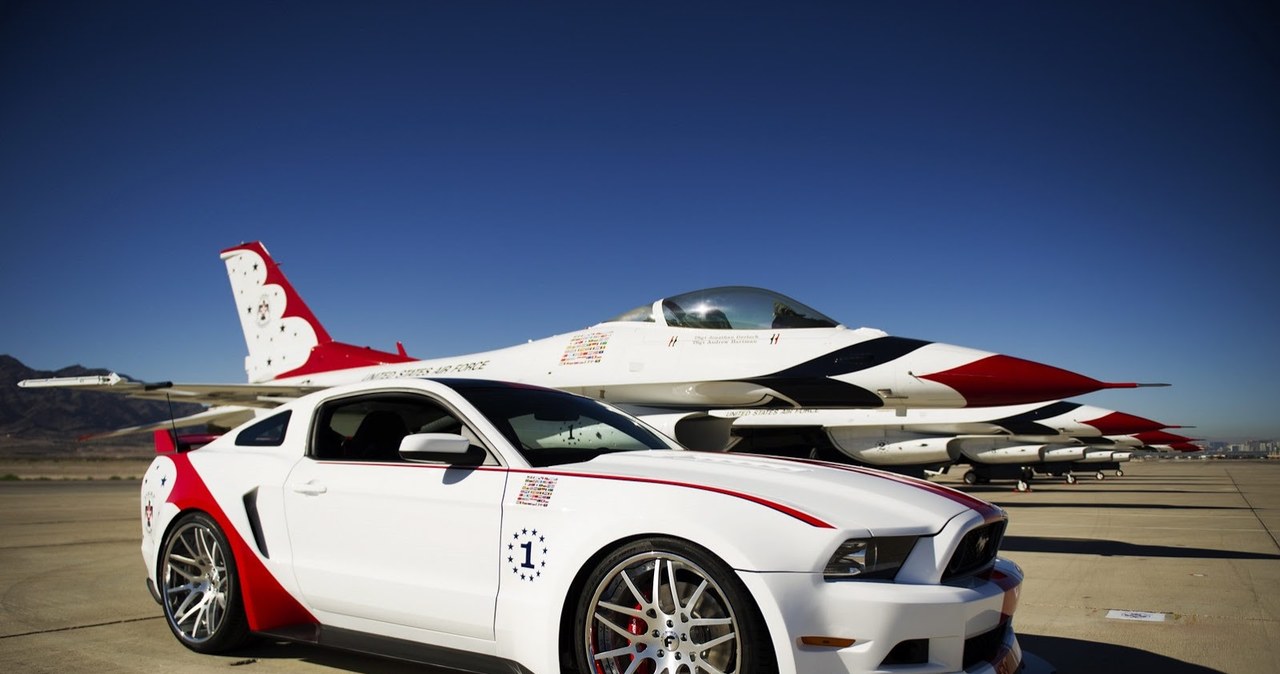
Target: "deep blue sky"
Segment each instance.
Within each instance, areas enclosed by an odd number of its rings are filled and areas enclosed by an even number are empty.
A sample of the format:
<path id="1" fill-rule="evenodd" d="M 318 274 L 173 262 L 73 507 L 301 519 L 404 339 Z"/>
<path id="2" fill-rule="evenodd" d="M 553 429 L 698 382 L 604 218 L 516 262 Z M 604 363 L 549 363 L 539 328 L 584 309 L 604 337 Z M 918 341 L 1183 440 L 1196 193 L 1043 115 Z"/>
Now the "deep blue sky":
<path id="1" fill-rule="evenodd" d="M 658 297 L 712 285 L 743 284 L 773 287 L 847 323 L 1030 358 L 1106 380 L 1170 382 L 1173 388 L 1098 393 L 1077 400 L 1198 428 L 1197 437 L 1280 437 L 1280 288 L 1276 268 L 1280 228 L 1280 28 L 1274 2 L 851 3 L 11 2 L 0 5 L 0 304 L 0 349 L 41 370 L 79 363 L 153 380 L 243 382 L 243 344 L 218 251 L 242 241 L 262 239 L 336 339 L 433 357 L 490 349 L 583 327 Z"/>

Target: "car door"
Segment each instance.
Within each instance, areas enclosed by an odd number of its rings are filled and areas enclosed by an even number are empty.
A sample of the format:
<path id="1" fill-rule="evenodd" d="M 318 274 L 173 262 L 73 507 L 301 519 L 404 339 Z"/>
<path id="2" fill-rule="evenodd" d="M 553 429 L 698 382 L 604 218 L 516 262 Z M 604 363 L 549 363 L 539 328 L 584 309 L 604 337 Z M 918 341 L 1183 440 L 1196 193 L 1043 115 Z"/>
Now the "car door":
<path id="1" fill-rule="evenodd" d="M 499 571 L 498 547 L 501 507 L 506 475 L 487 452 L 479 452 L 481 466 L 401 462 L 397 452 L 400 437 L 413 432 L 461 432 L 476 437 L 448 405 L 423 393 L 380 393 L 332 400 L 317 407 L 307 456 L 298 463 L 285 482 L 285 504 L 296 578 L 307 603 L 318 611 L 491 640 Z"/>

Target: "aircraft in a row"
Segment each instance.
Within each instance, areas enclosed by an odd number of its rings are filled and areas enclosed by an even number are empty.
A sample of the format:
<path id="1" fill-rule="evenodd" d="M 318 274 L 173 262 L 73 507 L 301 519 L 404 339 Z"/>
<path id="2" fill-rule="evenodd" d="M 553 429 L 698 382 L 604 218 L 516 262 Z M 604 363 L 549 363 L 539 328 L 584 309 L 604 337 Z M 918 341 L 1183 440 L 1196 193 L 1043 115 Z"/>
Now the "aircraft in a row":
<path id="1" fill-rule="evenodd" d="M 1074 484 L 1073 470 L 1093 472 L 1101 479 L 1104 470 L 1121 471 L 1116 464 L 1127 461 L 1133 450 L 1176 444 L 1178 451 L 1198 451 L 1188 438 L 1162 430 L 1173 426 L 1130 414 L 1067 401 L 1041 403 L 956 410 L 914 409 L 901 412 L 879 409 L 782 409 L 710 411 L 711 416 L 733 418 L 728 447 L 734 451 L 762 453 L 788 453 L 791 448 L 804 447 L 817 456 L 834 460 L 851 459 L 857 463 L 890 469 L 921 468 L 942 469 L 957 463 L 971 464 L 964 480 L 969 484 L 986 483 L 993 479 L 1018 479 L 1017 489 L 1024 490 L 1035 471 L 1063 477 Z"/>
<path id="2" fill-rule="evenodd" d="M 936 438 L 909 447 L 901 434 L 1014 436 L 1063 434 L 1069 428 L 1095 438 L 1167 427 L 1152 421 L 1058 400 L 1099 390 L 1165 384 L 1112 383 L 1012 356 L 935 342 L 893 336 L 872 328 L 850 328 L 798 301 L 766 289 L 736 286 L 707 289 L 653 301 L 587 328 L 493 351 L 425 360 L 411 358 L 399 343 L 394 353 L 335 341 L 314 315 L 259 241 L 222 251 L 248 350 L 245 384 L 193 384 L 133 381 L 117 375 L 22 381 L 21 387 L 64 387 L 120 393 L 140 398 L 194 402 L 212 406 L 201 414 L 115 431 L 98 436 L 207 424 L 231 427 L 304 393 L 356 381 L 416 377 L 499 379 L 568 390 L 622 406 L 692 449 L 752 451 L 826 446 L 840 451 L 823 458 L 891 467 L 930 467 L 967 458 L 971 462 L 999 460 L 1010 451 L 995 446 L 964 451 L 965 441 L 952 448 Z"/>

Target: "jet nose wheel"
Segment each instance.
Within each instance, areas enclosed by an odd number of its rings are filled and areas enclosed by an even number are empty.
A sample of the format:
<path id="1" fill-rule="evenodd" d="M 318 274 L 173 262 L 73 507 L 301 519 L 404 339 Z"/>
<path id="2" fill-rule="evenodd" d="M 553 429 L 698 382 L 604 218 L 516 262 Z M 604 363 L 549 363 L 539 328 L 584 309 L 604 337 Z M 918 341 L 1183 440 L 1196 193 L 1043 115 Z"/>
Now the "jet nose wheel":
<path id="1" fill-rule="evenodd" d="M 1105 474 L 1101 471 L 1097 471 L 1095 475 L 1096 479 L 1101 481 L 1105 479 Z"/>
<path id="2" fill-rule="evenodd" d="M 1028 492 L 1031 490 L 1030 485 L 1027 480 L 1018 480 L 1016 487 L 1016 491 L 1021 492 Z"/>
<path id="3" fill-rule="evenodd" d="M 978 484 L 978 477 L 974 471 L 971 470 L 966 472 L 963 476 L 963 480 L 965 484 L 972 486 Z"/>
<path id="4" fill-rule="evenodd" d="M 1064 477 L 1067 484 L 1076 484 L 1078 480 L 1073 474 L 1068 474 Z"/>
<path id="5" fill-rule="evenodd" d="M 1117 469 L 1113 474 L 1117 477 L 1122 477 L 1125 473 L 1121 470 Z"/>

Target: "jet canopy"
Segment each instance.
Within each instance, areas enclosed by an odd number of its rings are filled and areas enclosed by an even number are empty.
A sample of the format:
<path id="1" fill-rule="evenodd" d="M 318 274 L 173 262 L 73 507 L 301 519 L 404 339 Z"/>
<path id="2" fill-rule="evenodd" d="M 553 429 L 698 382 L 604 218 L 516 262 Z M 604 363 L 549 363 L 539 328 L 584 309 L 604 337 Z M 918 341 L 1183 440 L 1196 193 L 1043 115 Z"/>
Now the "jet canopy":
<path id="1" fill-rule="evenodd" d="M 831 328 L 839 325 L 835 320 L 793 299 L 766 289 L 742 286 L 726 286 L 694 291 L 658 300 L 651 304 L 638 307 L 609 320 L 609 322 L 650 322 L 675 327 L 734 330 L 771 330 L 801 328 Z"/>

